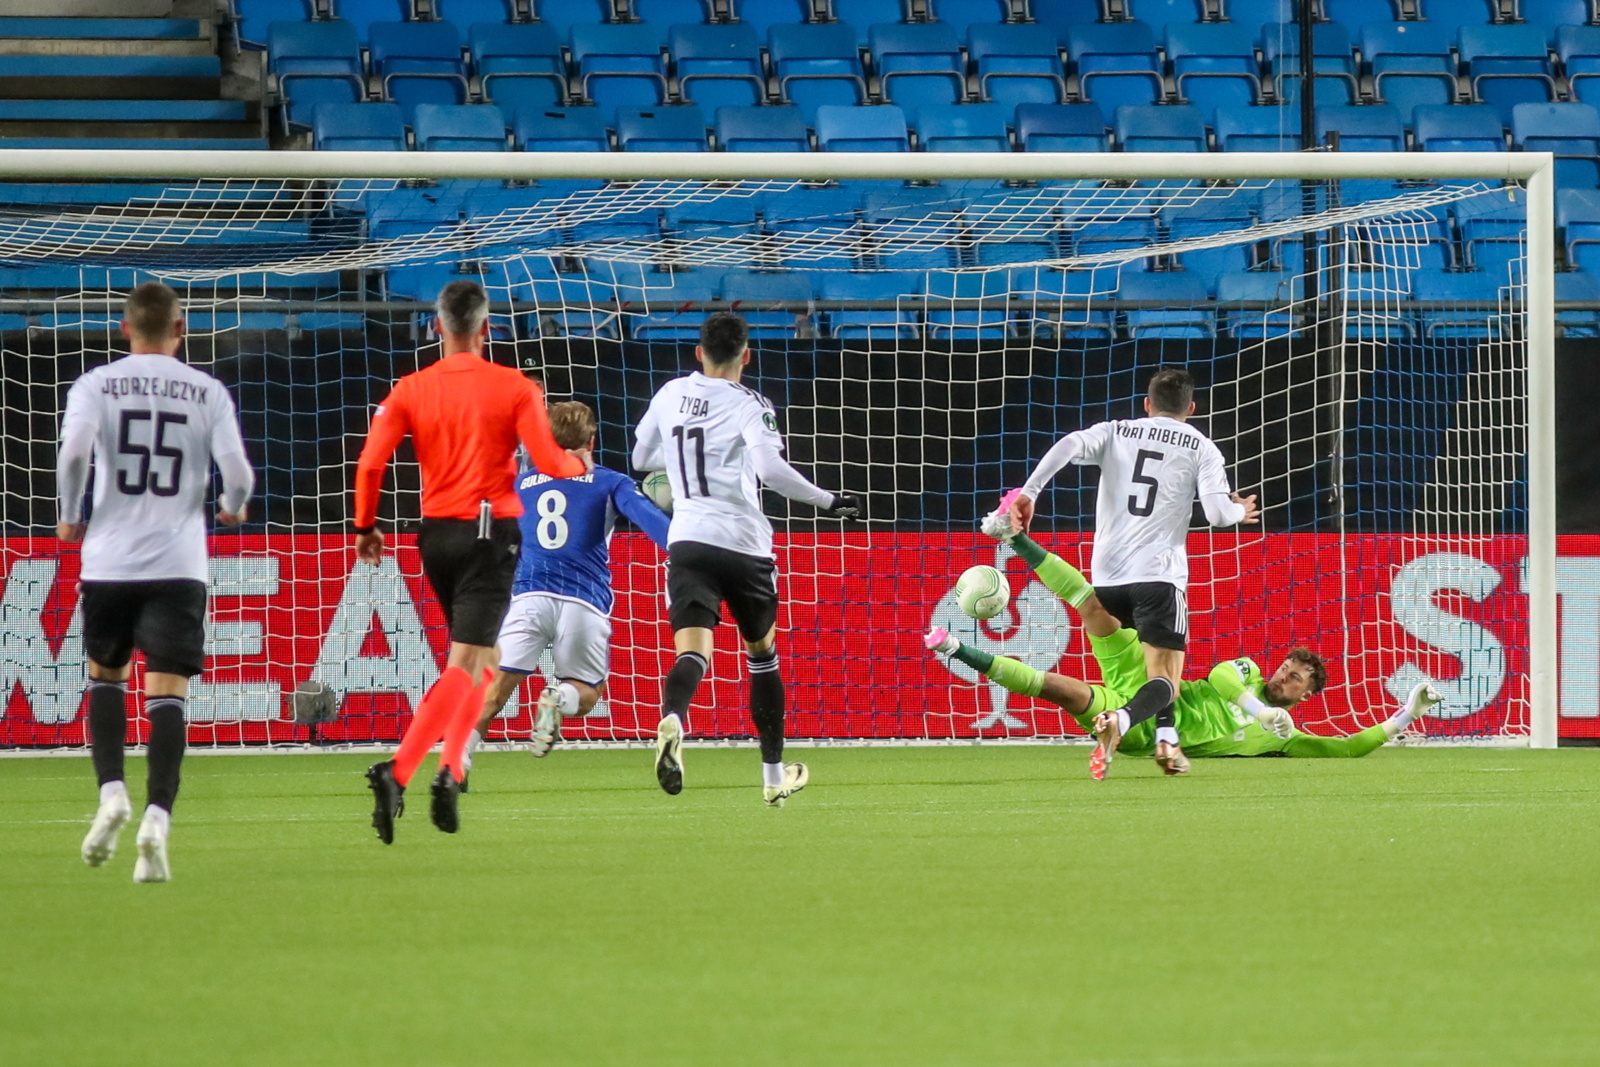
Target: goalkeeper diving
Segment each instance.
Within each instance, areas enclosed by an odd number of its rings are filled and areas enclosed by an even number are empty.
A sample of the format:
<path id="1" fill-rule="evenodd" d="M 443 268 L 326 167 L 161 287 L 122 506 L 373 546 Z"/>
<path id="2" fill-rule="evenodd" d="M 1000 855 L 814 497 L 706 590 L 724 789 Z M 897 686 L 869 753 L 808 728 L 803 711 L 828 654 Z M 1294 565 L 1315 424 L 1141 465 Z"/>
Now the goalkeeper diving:
<path id="1" fill-rule="evenodd" d="M 1307 647 L 1295 647 L 1268 678 L 1253 659 L 1241 658 L 1218 663 L 1204 681 L 1181 681 L 1175 708 L 1186 754 L 1192 757 L 1285 756 L 1319 758 L 1349 758 L 1365 756 L 1405 730 L 1416 719 L 1426 715 L 1442 698 L 1433 686 L 1425 682 L 1413 688 L 1404 707 L 1383 722 L 1346 737 L 1325 737 L 1298 730 L 1290 710 L 1324 688 L 1327 672 L 1321 659 Z M 1136 631 L 1126 628 L 1094 599 L 1081 596 L 1088 583 L 1080 571 L 1021 533 L 1009 541 L 1045 585 L 1065 603 L 1084 603 L 1079 613 L 1102 676 L 1102 684 L 1035 669 L 1015 659 L 971 648 L 938 626 L 924 637 L 925 647 L 939 655 L 955 658 L 1011 692 L 1048 701 L 1065 710 L 1098 741 L 1091 759 L 1091 776 L 1104 779 L 1115 753 L 1148 757 L 1156 748 L 1154 716 L 1133 722 L 1125 705 L 1147 680 L 1143 651 Z"/>

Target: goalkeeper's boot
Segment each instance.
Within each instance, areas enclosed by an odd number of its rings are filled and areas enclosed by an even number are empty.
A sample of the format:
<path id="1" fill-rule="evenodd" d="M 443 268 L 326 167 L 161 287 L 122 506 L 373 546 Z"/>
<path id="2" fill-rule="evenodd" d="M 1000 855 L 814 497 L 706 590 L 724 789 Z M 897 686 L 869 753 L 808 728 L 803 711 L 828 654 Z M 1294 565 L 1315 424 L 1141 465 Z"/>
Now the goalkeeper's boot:
<path id="1" fill-rule="evenodd" d="M 553 686 L 546 686 L 542 691 L 538 701 L 530 748 L 534 757 L 544 757 L 549 753 L 553 745 L 559 741 L 562 718 L 560 710 L 560 690 Z"/>
<path id="2" fill-rule="evenodd" d="M 980 523 L 980 530 L 984 535 L 1008 543 L 1018 532 L 1010 516 L 1011 505 L 1022 490 L 1014 489 L 1002 496 L 997 510 L 984 517 Z"/>
<path id="3" fill-rule="evenodd" d="M 166 882 L 171 878 L 167 854 L 167 834 L 161 824 L 148 811 L 141 823 L 136 839 L 138 854 L 132 878 L 137 883 L 151 883 Z"/>
<path id="4" fill-rule="evenodd" d="M 960 642 L 943 627 L 934 627 L 924 636 L 923 641 L 925 648 L 938 655 L 945 656 L 952 655 L 960 647 Z"/>
<path id="5" fill-rule="evenodd" d="M 126 790 L 122 789 L 99 806 L 90 828 L 82 843 L 81 853 L 85 863 L 92 867 L 101 866 L 114 856 L 118 842 L 118 835 L 131 816 L 131 804 Z"/>
<path id="6" fill-rule="evenodd" d="M 1187 775 L 1190 771 L 1190 762 L 1179 745 L 1168 742 L 1158 742 L 1155 748 L 1154 759 L 1167 776 Z"/>
<path id="7" fill-rule="evenodd" d="M 676 715 L 668 715 L 659 721 L 657 733 L 655 768 L 658 782 L 663 790 L 671 796 L 681 793 L 683 786 L 683 773 L 682 752 L 683 730 L 681 722 Z"/>
<path id="8" fill-rule="evenodd" d="M 374 792 L 374 808 L 372 823 L 379 839 L 385 844 L 392 844 L 394 833 L 394 820 L 404 814 L 404 788 L 394 778 L 394 760 L 389 760 L 370 766 L 366 773 L 369 787 Z"/>
<path id="9" fill-rule="evenodd" d="M 765 786 L 763 790 L 763 798 L 768 807 L 781 808 L 787 798 L 803 789 L 809 781 L 809 773 L 805 764 L 796 762 L 785 765 L 783 783 L 777 786 Z"/>
<path id="10" fill-rule="evenodd" d="M 440 769 L 431 786 L 431 817 L 434 824 L 441 831 L 453 834 L 459 830 L 459 819 L 457 802 L 461 789 L 450 768 L 446 767 Z"/>
<path id="11" fill-rule="evenodd" d="M 1090 759 L 1090 772 L 1093 780 L 1104 780 L 1123 736 L 1115 710 L 1103 712 L 1096 716 L 1093 722 L 1093 732 L 1097 742 Z"/>

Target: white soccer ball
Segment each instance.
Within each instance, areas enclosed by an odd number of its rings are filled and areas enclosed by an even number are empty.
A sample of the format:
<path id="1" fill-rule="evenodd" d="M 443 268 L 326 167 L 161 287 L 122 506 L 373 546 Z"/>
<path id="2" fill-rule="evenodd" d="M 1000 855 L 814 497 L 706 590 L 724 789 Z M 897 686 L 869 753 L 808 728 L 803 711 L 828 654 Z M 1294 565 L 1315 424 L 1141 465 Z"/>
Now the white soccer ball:
<path id="1" fill-rule="evenodd" d="M 673 501 L 669 478 L 664 471 L 653 471 L 644 478 L 641 484 L 641 492 L 663 512 L 671 513 L 673 506 Z"/>
<path id="2" fill-rule="evenodd" d="M 1009 584 L 1002 573 L 993 566 L 976 565 L 963 572 L 957 580 L 955 588 L 958 605 L 965 614 L 976 619 L 983 620 L 993 618 L 1006 607 L 1010 596 Z"/>

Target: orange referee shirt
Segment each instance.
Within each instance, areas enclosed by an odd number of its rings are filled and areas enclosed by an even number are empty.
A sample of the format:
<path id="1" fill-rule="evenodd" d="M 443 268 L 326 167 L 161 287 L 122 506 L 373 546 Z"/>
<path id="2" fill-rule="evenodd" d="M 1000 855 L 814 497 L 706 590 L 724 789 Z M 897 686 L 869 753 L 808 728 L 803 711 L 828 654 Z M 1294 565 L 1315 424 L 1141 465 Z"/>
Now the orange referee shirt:
<path id="1" fill-rule="evenodd" d="M 490 500 L 494 518 L 516 518 L 524 512 L 514 488 L 516 446 L 520 439 L 539 472 L 554 477 L 570 477 L 586 473 L 584 461 L 564 451 L 552 437 L 542 390 L 517 370 L 491 363 L 471 352 L 457 352 L 400 379 L 375 414 L 356 468 L 354 525 L 363 527 L 375 524 L 378 499 L 388 461 L 404 437 L 411 434 L 422 474 L 422 517 L 477 520 L 482 500 Z"/>

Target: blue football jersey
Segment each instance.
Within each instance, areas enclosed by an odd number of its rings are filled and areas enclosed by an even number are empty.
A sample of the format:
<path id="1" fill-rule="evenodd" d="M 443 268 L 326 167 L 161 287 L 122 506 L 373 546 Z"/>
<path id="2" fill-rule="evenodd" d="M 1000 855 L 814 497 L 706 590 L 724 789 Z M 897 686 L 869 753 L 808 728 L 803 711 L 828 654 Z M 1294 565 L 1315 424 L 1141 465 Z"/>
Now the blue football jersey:
<path id="1" fill-rule="evenodd" d="M 670 520 L 625 475 L 597 466 L 591 473 L 571 478 L 552 478 L 531 469 L 518 477 L 516 488 L 525 510 L 520 520 L 522 540 L 513 593 L 542 592 L 583 600 L 609 616 L 614 601 L 609 566 L 609 543 L 618 513 L 624 515 L 664 549 Z"/>

